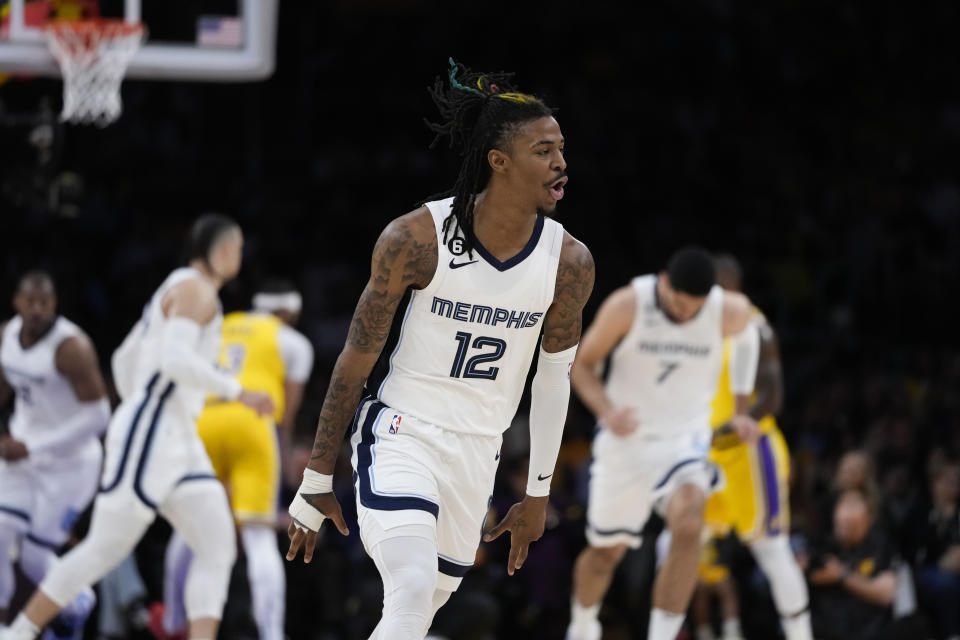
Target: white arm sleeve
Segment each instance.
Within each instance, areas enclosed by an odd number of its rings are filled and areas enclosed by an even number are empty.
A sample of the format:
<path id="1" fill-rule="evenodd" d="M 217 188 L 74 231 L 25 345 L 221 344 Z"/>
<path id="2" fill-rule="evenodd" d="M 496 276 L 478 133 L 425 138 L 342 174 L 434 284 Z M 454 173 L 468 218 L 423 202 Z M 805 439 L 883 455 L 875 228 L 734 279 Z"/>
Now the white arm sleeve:
<path id="1" fill-rule="evenodd" d="M 121 399 L 126 399 L 131 395 L 139 352 L 140 338 L 143 333 L 143 325 L 142 320 L 138 320 L 121 344 L 113 353 L 111 359 L 111 369 L 115 387 Z"/>
<path id="2" fill-rule="evenodd" d="M 314 351 L 309 339 L 302 334 L 288 326 L 282 326 L 278 334 L 278 338 L 282 359 L 284 363 L 286 380 L 297 383 L 303 383 L 308 380 L 312 369 L 314 357 Z"/>
<path id="3" fill-rule="evenodd" d="M 526 491 L 529 496 L 540 497 L 549 495 L 550 485 L 561 443 L 568 407 L 570 392 L 570 371 L 577 349 L 577 345 L 557 353 L 548 353 L 541 347 L 535 376 L 531 384 L 530 433 L 530 449 L 528 479 Z"/>
<path id="4" fill-rule="evenodd" d="M 730 374 L 730 391 L 736 395 L 748 395 L 754 391 L 760 352 L 760 344 L 759 333 L 755 324 L 752 320 L 742 331 L 731 337 Z"/>
<path id="5" fill-rule="evenodd" d="M 180 316 L 175 316 L 167 319 L 163 330 L 160 368 L 162 373 L 168 376 L 178 384 L 202 389 L 229 400 L 236 400 L 242 391 L 240 383 L 229 375 L 217 370 L 213 363 L 208 362 L 197 355 L 194 349 L 199 342 L 201 327 L 196 322 Z"/>
<path id="6" fill-rule="evenodd" d="M 66 420 L 60 423 L 56 429 L 51 429 L 35 439 L 30 439 L 29 454 L 41 453 L 48 450 L 61 448 L 72 443 L 78 443 L 88 438 L 97 438 L 105 431 L 110 417 L 110 406 L 107 398 L 101 398 L 97 400 L 80 403 L 79 409 Z"/>

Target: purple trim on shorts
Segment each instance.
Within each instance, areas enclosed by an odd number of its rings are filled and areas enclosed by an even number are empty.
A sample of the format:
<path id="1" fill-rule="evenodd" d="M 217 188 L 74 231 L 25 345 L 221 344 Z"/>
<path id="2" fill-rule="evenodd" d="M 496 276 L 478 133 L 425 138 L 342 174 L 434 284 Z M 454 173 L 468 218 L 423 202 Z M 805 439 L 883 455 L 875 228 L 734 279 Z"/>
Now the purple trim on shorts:
<path id="1" fill-rule="evenodd" d="M 758 446 L 762 464 L 764 492 L 766 498 L 767 512 L 765 522 L 768 533 L 777 535 L 780 531 L 779 526 L 775 526 L 775 522 L 780 513 L 779 487 L 775 459 L 768 436 L 764 435 L 759 439 Z"/>

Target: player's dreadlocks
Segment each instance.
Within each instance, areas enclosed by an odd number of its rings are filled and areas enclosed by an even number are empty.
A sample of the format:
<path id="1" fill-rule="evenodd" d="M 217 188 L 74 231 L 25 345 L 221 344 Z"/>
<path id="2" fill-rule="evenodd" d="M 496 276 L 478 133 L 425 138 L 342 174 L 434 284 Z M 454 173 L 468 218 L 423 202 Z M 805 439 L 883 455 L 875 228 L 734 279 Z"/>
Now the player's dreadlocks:
<path id="1" fill-rule="evenodd" d="M 471 256 L 474 243 L 473 232 L 474 198 L 486 185 L 492 175 L 486 155 L 493 148 L 505 150 L 505 146 L 526 122 L 553 115 L 553 110 L 537 97 L 518 92 L 512 84 L 513 73 L 477 73 L 450 59 L 451 71 L 438 77 L 429 92 L 440 112 L 441 123 L 424 122 L 437 134 L 430 146 L 434 147 L 443 136 L 449 136 L 451 148 L 459 148 L 463 157 L 455 185 L 449 190 L 430 198 L 435 200 L 453 195 L 452 211 L 443 224 L 444 244 L 449 236 L 456 237 L 456 227 L 462 229 L 466 250 Z"/>

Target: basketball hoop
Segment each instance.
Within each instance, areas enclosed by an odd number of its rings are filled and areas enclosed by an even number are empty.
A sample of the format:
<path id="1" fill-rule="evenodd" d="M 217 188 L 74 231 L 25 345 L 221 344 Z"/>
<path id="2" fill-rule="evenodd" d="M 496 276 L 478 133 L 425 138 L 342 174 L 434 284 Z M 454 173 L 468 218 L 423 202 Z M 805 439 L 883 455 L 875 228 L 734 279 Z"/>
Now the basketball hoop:
<path id="1" fill-rule="evenodd" d="M 90 19 L 86 20 L 52 20 L 45 28 L 48 44 L 61 69 L 64 81 L 63 106 L 59 119 L 77 124 L 92 123 L 102 127 L 116 120 L 121 112 L 120 87 L 125 71 L 143 39 L 144 27 L 142 23 L 130 23 L 113 19 Z"/>

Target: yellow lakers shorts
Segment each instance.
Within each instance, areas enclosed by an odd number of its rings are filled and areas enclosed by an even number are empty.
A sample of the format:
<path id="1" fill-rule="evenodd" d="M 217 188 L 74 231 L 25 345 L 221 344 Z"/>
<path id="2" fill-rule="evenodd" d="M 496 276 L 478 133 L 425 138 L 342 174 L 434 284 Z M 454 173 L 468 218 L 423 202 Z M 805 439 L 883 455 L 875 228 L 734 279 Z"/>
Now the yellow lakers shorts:
<path id="1" fill-rule="evenodd" d="M 748 543 L 761 537 L 789 531 L 789 453 L 784 439 L 778 428 L 774 427 L 763 434 L 755 444 L 740 443 L 725 449 L 711 448 L 710 460 L 722 468 L 726 485 L 708 498 L 705 513 L 705 522 L 714 535 L 724 535 L 733 529 L 741 540 Z"/>
<path id="2" fill-rule="evenodd" d="M 279 449 L 275 424 L 271 417 L 261 418 L 251 409 L 239 403 L 230 402 L 207 405 L 197 422 L 199 434 L 203 441 L 216 473 L 227 489 L 236 520 L 241 523 L 260 522 L 271 524 L 275 521 L 279 487 Z"/>

